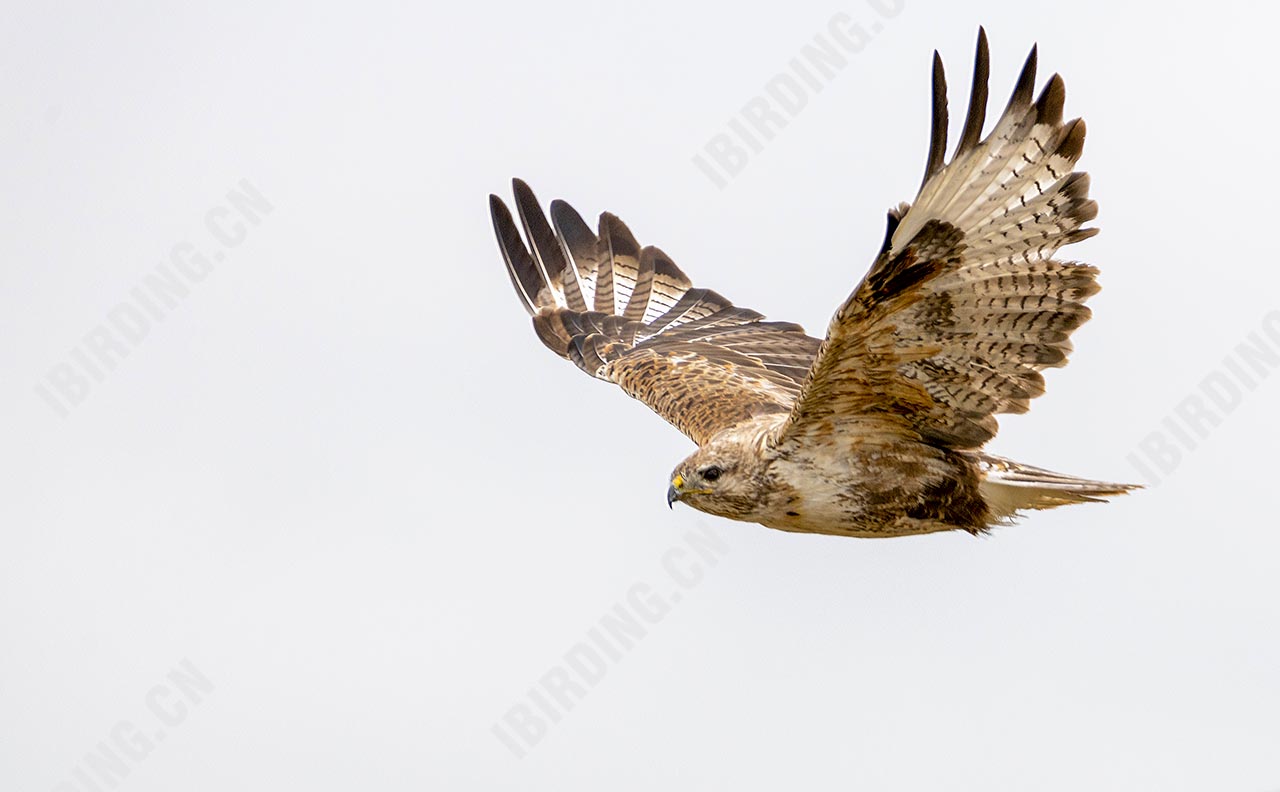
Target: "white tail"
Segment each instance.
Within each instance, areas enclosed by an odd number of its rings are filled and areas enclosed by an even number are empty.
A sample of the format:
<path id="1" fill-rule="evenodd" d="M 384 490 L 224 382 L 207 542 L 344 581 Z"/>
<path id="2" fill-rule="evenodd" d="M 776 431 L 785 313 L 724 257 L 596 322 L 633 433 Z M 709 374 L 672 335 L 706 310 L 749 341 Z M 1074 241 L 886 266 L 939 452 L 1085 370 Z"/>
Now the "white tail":
<path id="1" fill-rule="evenodd" d="M 1042 510 L 1070 504 L 1090 502 L 1103 502 L 1112 497 L 1125 494 L 1141 486 L 1084 479 L 1058 473 L 982 453 L 978 461 L 979 467 L 984 476 L 980 490 L 995 520 L 1002 521 L 1012 517 L 1020 510 Z"/>

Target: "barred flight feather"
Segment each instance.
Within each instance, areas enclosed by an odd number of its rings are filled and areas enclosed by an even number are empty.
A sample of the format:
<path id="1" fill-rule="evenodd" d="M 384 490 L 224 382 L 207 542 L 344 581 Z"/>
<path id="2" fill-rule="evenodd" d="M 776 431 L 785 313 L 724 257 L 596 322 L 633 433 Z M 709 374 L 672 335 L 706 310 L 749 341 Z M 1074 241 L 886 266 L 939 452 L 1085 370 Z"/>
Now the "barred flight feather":
<path id="1" fill-rule="evenodd" d="M 980 33 L 974 68 L 974 85 L 961 139 L 951 163 L 943 163 L 947 123 L 945 78 L 940 59 L 934 60 L 934 124 L 924 182 L 914 203 L 890 212 L 890 229 L 883 252 L 862 286 L 880 300 L 890 294 L 876 279 L 905 257 L 941 261 L 937 276 L 915 289 L 912 299 L 885 324 L 901 352 L 932 346 L 932 355 L 898 362 L 897 373 L 929 394 L 929 407 L 912 413 L 914 425 L 923 438 L 957 448 L 979 447 L 996 433 L 995 413 L 1026 412 L 1030 400 L 1044 392 L 1042 369 L 1064 365 L 1071 350 L 1069 334 L 1090 317 L 1084 301 L 1098 290 L 1095 267 L 1052 259 L 1059 247 L 1092 236 L 1097 230 L 1080 227 L 1096 216 L 1096 204 L 1088 198 L 1088 177 L 1071 171 L 1082 151 L 1084 128 L 1082 121 L 1062 122 L 1066 88 L 1058 75 L 1051 77 L 1037 100 L 1032 102 L 1037 56 L 1033 47 L 1005 110 L 986 139 L 979 139 L 985 108 L 989 57 L 985 33 Z M 856 293 L 831 325 L 829 351 L 851 366 L 866 365 L 859 344 L 833 344 L 832 338 L 847 335 L 862 341 L 874 334 L 865 311 L 855 309 L 867 301 Z M 824 362 L 821 356 L 813 374 L 842 369 L 840 361 Z"/>
<path id="2" fill-rule="evenodd" d="M 1097 216 L 1087 174 L 1073 170 L 1083 151 L 1084 121 L 1064 121 L 1065 83 L 1055 73 L 1034 98 L 1038 50 L 1032 47 L 1003 111 L 984 138 L 990 68 L 987 35 L 980 28 L 966 117 L 950 162 L 946 156 L 949 119 L 945 70 L 937 51 L 932 62 L 931 129 L 922 182 L 914 201 L 889 210 L 883 244 L 871 268 L 833 316 L 824 341 L 809 336 L 796 324 L 773 321 L 691 281 L 662 249 L 642 245 L 617 215 L 602 213 L 594 231 L 567 202 L 552 201 L 549 221 L 528 184 L 513 181 L 517 220 L 496 195 L 489 200 L 494 229 L 511 281 L 543 344 L 594 377 L 617 384 L 703 446 L 679 468 L 672 485 L 700 476 L 707 459 L 737 490 L 702 479 L 687 501 L 701 510 L 788 530 L 863 536 L 900 535 L 958 528 L 978 533 L 1020 511 L 1101 499 L 1130 490 L 1130 486 L 1076 478 L 993 457 L 978 450 L 996 434 L 998 414 L 1025 412 L 1045 390 L 1044 369 L 1065 365 L 1072 350 L 1070 335 L 1092 316 L 1085 302 L 1098 291 L 1096 267 L 1055 258 L 1060 249 L 1097 233 L 1084 225 Z"/>
<path id="3" fill-rule="evenodd" d="M 499 197 L 491 196 L 491 214 L 499 244 L 516 290 L 533 318 L 534 330 L 543 344 L 593 376 L 616 383 L 699 442 L 749 416 L 788 411 L 820 344 L 794 323 L 764 322 L 762 313 L 734 305 L 715 291 L 695 287 L 669 256 L 655 247 L 642 247 L 624 223 L 613 214 L 603 213 L 594 234 L 574 209 L 564 201 L 553 201 L 549 223 L 527 183 L 515 179 L 513 183 L 520 229 Z M 716 397 L 695 409 L 689 406 L 713 393 Z"/>

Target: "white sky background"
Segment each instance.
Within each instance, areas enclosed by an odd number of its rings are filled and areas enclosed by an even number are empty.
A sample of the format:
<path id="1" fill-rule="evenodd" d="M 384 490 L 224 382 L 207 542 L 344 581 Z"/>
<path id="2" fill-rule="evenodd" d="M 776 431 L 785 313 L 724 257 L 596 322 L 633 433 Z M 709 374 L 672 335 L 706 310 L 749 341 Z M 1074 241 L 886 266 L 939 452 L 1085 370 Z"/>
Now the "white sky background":
<path id="1" fill-rule="evenodd" d="M 0 35 L 0 262 L 2 502 L 0 528 L 0 789 L 91 790 L 85 757 L 105 742 L 124 762 L 123 790 L 469 789 L 1280 790 L 1280 535 L 1272 502 L 1280 376 L 1265 380 L 1155 488 L 1111 504 L 1044 512 L 982 540 L 958 533 L 881 542 L 791 535 L 665 506 L 666 474 L 692 445 L 645 409 L 542 349 L 510 287 L 492 236 L 485 198 L 523 176 L 545 202 L 563 196 L 589 218 L 608 208 L 704 285 L 817 335 L 878 250 L 886 208 L 915 194 L 927 150 L 930 52 L 941 49 L 952 83 L 953 140 L 963 115 L 977 24 L 991 35 L 993 119 L 1032 41 L 1041 43 L 1041 77 L 1065 75 L 1068 116 L 1084 115 L 1101 235 L 1068 251 L 1103 268 L 1094 320 L 1076 335 L 1076 355 L 1026 417 L 1006 418 L 993 450 L 1040 466 L 1107 479 L 1145 480 L 1127 458 L 1280 303 L 1272 239 L 1277 214 L 1273 15 L 1249 5 L 911 1 L 727 188 L 718 189 L 690 161 L 840 11 L 865 24 L 879 18 L 863 0 L 777 6 L 571 3 L 325 10 L 224 3 L 199 12 L 138 4 L 7 7 Z M 683 598 L 521 759 L 490 731 L 637 582 Z M 185 241 L 225 259 L 62 418 L 33 388 Z M 218 245 L 205 220 L 245 178 L 273 207 L 235 246 Z M 701 527 L 728 547 L 695 587 L 680 589 L 660 559 Z M 169 674 L 186 659 L 213 686 L 178 719 Z M 113 734 L 166 735 L 130 759 Z M 171 725 L 153 708 L 155 686 L 169 691 Z"/>

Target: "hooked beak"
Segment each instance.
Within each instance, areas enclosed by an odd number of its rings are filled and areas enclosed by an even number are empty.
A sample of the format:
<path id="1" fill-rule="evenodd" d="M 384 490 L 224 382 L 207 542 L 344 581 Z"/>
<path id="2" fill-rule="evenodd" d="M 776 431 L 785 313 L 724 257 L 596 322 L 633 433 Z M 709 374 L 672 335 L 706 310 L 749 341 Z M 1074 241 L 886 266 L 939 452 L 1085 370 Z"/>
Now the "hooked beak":
<path id="1" fill-rule="evenodd" d="M 682 490 L 684 483 L 682 476 L 676 475 L 670 483 L 667 492 L 667 501 L 669 508 L 673 508 L 674 501 L 680 500 L 683 493 Z"/>

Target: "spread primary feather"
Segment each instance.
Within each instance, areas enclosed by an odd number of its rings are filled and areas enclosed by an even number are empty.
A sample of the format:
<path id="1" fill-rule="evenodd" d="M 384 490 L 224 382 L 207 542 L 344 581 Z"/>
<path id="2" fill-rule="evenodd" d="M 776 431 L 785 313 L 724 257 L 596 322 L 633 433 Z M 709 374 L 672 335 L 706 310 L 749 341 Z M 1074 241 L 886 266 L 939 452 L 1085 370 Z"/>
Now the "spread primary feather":
<path id="1" fill-rule="evenodd" d="M 498 196 L 489 201 L 495 232 L 513 284 L 543 344 L 594 377 L 618 384 L 701 446 L 675 470 L 672 481 L 701 483 L 671 496 L 710 513 L 793 531 L 859 536 L 891 536 L 957 529 L 978 533 L 1027 509 L 1047 508 L 1119 495 L 1132 487 L 1071 477 L 994 457 L 980 449 L 997 433 L 996 414 L 1023 412 L 1044 390 L 1043 369 L 1065 365 L 1071 350 L 1069 336 L 1091 316 L 1084 302 L 1098 290 L 1094 266 L 1055 258 L 1058 249 L 1097 233 L 1083 226 L 1097 215 L 1086 174 L 1074 170 L 1086 134 L 1082 120 L 1063 121 L 1065 85 L 1055 74 L 1033 102 L 1037 53 L 1033 47 L 1005 110 L 983 138 L 989 64 L 986 34 L 980 30 L 970 100 L 960 140 L 950 161 L 945 160 L 947 120 L 945 72 L 935 52 L 933 79 L 933 127 L 923 183 L 914 201 L 891 210 L 885 242 L 865 277 L 836 311 L 823 340 L 808 336 L 799 325 L 772 321 L 692 282 L 660 248 L 641 245 L 620 218 L 605 212 L 593 230 L 567 202 L 553 201 L 549 221 L 527 184 L 514 180 L 516 219 Z"/>

